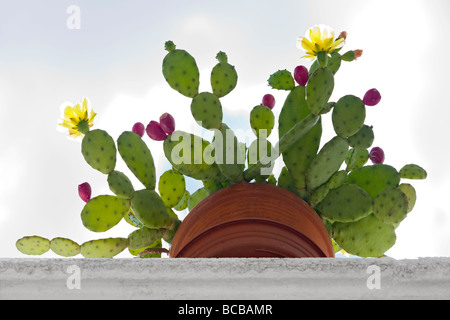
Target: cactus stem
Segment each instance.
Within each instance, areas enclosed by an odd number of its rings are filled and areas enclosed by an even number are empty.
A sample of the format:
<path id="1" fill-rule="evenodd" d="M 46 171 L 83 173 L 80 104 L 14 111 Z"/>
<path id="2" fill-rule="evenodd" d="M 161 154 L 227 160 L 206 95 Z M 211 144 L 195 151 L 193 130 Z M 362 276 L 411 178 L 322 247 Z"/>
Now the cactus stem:
<path id="1" fill-rule="evenodd" d="M 151 254 L 159 254 L 164 253 L 169 254 L 169 250 L 165 248 L 149 248 L 139 253 L 138 255 L 140 258 L 146 255 Z"/>

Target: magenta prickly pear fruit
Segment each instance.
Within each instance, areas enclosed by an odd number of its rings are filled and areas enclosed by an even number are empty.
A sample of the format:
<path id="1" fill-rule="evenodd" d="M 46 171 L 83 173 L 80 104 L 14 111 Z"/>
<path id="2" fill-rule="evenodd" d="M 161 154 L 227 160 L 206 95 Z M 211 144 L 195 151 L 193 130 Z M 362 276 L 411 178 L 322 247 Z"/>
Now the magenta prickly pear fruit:
<path id="1" fill-rule="evenodd" d="M 368 106 L 374 106 L 380 102 L 381 98 L 381 96 L 378 90 L 374 88 L 369 90 L 365 93 L 363 100 L 364 104 Z"/>
<path id="2" fill-rule="evenodd" d="M 308 81 L 309 76 L 307 68 L 301 65 L 299 66 L 297 66 L 294 70 L 294 78 L 299 85 L 301 86 L 305 86 Z"/>
<path id="3" fill-rule="evenodd" d="M 132 132 L 133 132 L 138 135 L 142 138 L 144 134 L 145 130 L 145 125 L 140 122 L 138 122 L 134 124 L 132 128 Z"/>
<path id="4" fill-rule="evenodd" d="M 165 113 L 161 115 L 160 120 L 160 126 L 165 133 L 169 135 L 171 135 L 175 130 L 175 121 L 173 117 L 169 113 Z"/>
<path id="5" fill-rule="evenodd" d="M 374 164 L 381 164 L 383 163 L 385 158 L 384 151 L 379 147 L 374 147 L 370 152 L 369 157 Z"/>
<path id="6" fill-rule="evenodd" d="M 90 199 L 92 190 L 90 185 L 88 182 L 84 182 L 78 186 L 78 192 L 80 197 L 83 201 L 87 203 Z"/>
<path id="7" fill-rule="evenodd" d="M 146 130 L 147 133 L 150 138 L 156 141 L 162 141 L 166 140 L 167 136 L 163 129 L 161 127 L 160 123 L 156 121 L 153 120 L 147 125 Z"/>
<path id="8" fill-rule="evenodd" d="M 275 100 L 274 96 L 270 94 L 266 94 L 265 96 L 264 94 L 262 101 L 262 105 L 264 105 L 270 108 L 272 110 L 275 105 Z"/>

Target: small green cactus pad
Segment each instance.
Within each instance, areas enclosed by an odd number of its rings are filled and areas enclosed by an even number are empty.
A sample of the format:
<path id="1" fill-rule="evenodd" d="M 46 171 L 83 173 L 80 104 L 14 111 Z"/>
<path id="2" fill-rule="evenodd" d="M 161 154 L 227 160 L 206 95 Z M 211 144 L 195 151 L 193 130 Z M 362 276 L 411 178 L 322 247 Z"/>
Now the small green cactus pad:
<path id="1" fill-rule="evenodd" d="M 287 168 L 288 167 L 283 167 L 278 178 L 278 180 L 277 185 L 293 193 L 296 193 L 296 191 L 293 179 Z"/>
<path id="2" fill-rule="evenodd" d="M 128 249 L 141 249 L 152 245 L 157 240 L 162 238 L 165 229 L 152 229 L 144 227 L 143 228 L 136 230 L 129 234 L 128 239 Z"/>
<path id="3" fill-rule="evenodd" d="M 188 206 L 188 200 L 190 196 L 190 194 L 188 190 L 185 190 L 185 192 L 182 198 L 178 204 L 172 209 L 179 211 L 185 210 Z"/>
<path id="4" fill-rule="evenodd" d="M 172 88 L 185 96 L 192 98 L 198 94 L 199 82 L 199 70 L 195 60 L 186 50 L 176 49 L 172 45 L 169 52 L 164 58 L 162 66 L 162 71 L 165 79 Z"/>
<path id="5" fill-rule="evenodd" d="M 136 249 L 128 249 L 131 255 L 136 256 L 140 255 L 141 253 L 148 249 L 158 249 L 162 248 L 162 243 L 161 239 L 159 239 L 155 241 L 155 242 L 148 246 L 144 248 Z M 141 256 L 138 257 L 140 258 L 161 258 L 161 253 L 151 253 Z"/>
<path id="6" fill-rule="evenodd" d="M 241 148 L 236 136 L 232 130 L 223 122 L 219 130 L 214 130 L 214 138 L 212 144 L 214 146 L 215 158 L 216 163 L 222 173 L 230 182 L 235 183 L 244 182 L 243 174 L 245 161 L 242 157 Z"/>
<path id="7" fill-rule="evenodd" d="M 171 244 L 176 233 L 181 223 L 181 221 L 177 219 L 173 219 L 173 224 L 169 229 L 165 229 L 165 230 L 163 234 L 163 240 L 170 244 Z"/>
<path id="8" fill-rule="evenodd" d="M 327 68 L 319 68 L 310 76 L 308 82 L 306 86 L 306 99 L 312 114 L 316 115 L 320 114 L 322 110 L 325 106 L 330 98 L 334 88 L 334 77 L 332 71 Z"/>
<path id="9" fill-rule="evenodd" d="M 80 253 L 81 249 L 80 245 L 75 242 L 72 240 L 65 238 L 58 237 L 53 239 L 52 239 L 50 243 L 50 249 L 55 253 L 61 256 L 66 257 L 72 257 L 77 255 Z"/>
<path id="10" fill-rule="evenodd" d="M 416 197 L 416 192 L 414 188 L 411 184 L 405 183 L 401 183 L 398 188 L 404 193 L 407 198 L 408 202 L 408 206 L 407 213 L 411 212 L 415 205 L 417 196 Z"/>
<path id="11" fill-rule="evenodd" d="M 226 54 L 223 52 L 219 52 L 217 56 L 219 63 L 216 64 L 212 70 L 211 75 L 211 84 L 213 93 L 219 98 L 224 96 L 231 92 L 235 88 L 237 83 L 238 77 L 235 67 L 228 63 Z"/>
<path id="12" fill-rule="evenodd" d="M 361 168 L 366 164 L 369 159 L 369 151 L 366 149 L 355 149 L 353 148 L 349 150 L 347 158 L 345 161 L 347 165 L 346 170 L 347 171 L 351 171 L 356 169 Z"/>
<path id="13" fill-rule="evenodd" d="M 345 223 L 335 222 L 332 226 L 332 237 L 340 247 L 349 253 L 355 255 L 362 257 L 380 257 L 395 244 L 396 238 L 394 227 L 381 221 L 372 214 L 355 222 Z"/>
<path id="14" fill-rule="evenodd" d="M 127 199 L 131 199 L 133 195 L 135 190 L 131 182 L 127 176 L 123 173 L 115 170 L 111 172 L 108 176 L 107 180 L 110 190 L 116 195 L 122 198 Z"/>
<path id="15" fill-rule="evenodd" d="M 176 206 L 180 202 L 183 197 L 185 193 L 186 185 L 185 179 L 183 175 L 171 169 L 164 172 L 161 176 L 158 183 L 158 190 L 161 198 L 167 207 L 172 208 Z"/>
<path id="16" fill-rule="evenodd" d="M 16 241 L 16 248 L 22 253 L 28 255 L 41 255 L 47 252 L 50 248 L 50 240 L 47 239 L 39 236 L 26 236 Z"/>
<path id="17" fill-rule="evenodd" d="M 372 199 L 366 191 L 354 184 L 343 184 L 343 185 L 335 189 L 329 191 L 325 198 L 320 202 L 318 206 L 321 216 L 333 221 L 344 222 L 351 222 L 356 221 L 370 214 L 372 210 Z"/>
<path id="18" fill-rule="evenodd" d="M 293 77 L 291 73 L 287 70 L 278 70 L 278 71 L 274 73 L 269 77 L 268 81 L 269 87 L 270 85 L 273 89 L 284 90 L 292 90 L 295 86 L 295 82 Z"/>
<path id="19" fill-rule="evenodd" d="M 84 207 L 81 213 L 81 218 L 84 226 L 89 230 L 96 232 L 103 232 L 110 229 L 120 222 L 124 215 L 128 213 L 130 208 L 130 201 L 119 197 L 108 195 L 101 195 L 91 199 Z"/>
<path id="20" fill-rule="evenodd" d="M 304 192 L 306 185 L 306 172 L 312 161 L 316 155 L 320 145 L 320 141 L 322 133 L 322 124 L 320 118 L 317 123 L 300 139 L 299 139 L 289 148 L 282 153 L 283 160 L 291 175 L 294 181 L 295 186 L 300 196 L 305 197 Z M 305 98 L 306 90 L 304 86 L 297 86 L 288 95 L 281 110 L 278 121 L 279 138 L 281 137 L 291 129 L 297 123 L 310 114 L 310 110 Z"/>
<path id="21" fill-rule="evenodd" d="M 397 187 L 387 187 L 378 194 L 373 201 L 373 211 L 376 217 L 382 221 L 389 224 L 398 224 L 406 217 L 408 208 L 408 199 L 406 195 Z"/>
<path id="22" fill-rule="evenodd" d="M 333 109 L 332 116 L 332 120 L 334 129 L 337 134 L 342 137 L 345 138 L 352 136 L 360 130 L 364 123 L 366 115 L 366 111 L 364 103 L 361 99 L 353 95 L 346 95 L 338 100 L 336 104 Z"/>
<path id="23" fill-rule="evenodd" d="M 81 245 L 81 253 L 83 257 L 88 258 L 112 258 L 123 251 L 127 247 L 128 243 L 128 239 L 124 238 L 108 238 L 106 239 L 102 239 L 87 241 Z"/>
<path id="24" fill-rule="evenodd" d="M 149 228 L 166 228 L 171 225 L 171 218 L 164 203 L 159 195 L 153 190 L 144 189 L 142 190 L 136 191 L 131 201 L 131 207 L 137 219 L 145 226 Z"/>
<path id="25" fill-rule="evenodd" d="M 215 129 L 219 128 L 222 123 L 223 113 L 222 106 L 218 97 L 214 94 L 207 92 L 202 92 L 194 97 L 191 104 L 191 112 L 194 118 L 203 128 L 208 129 Z"/>
<path id="26" fill-rule="evenodd" d="M 339 69 L 341 65 L 341 60 L 342 62 L 341 55 L 337 52 L 335 51 L 331 53 L 331 54 L 328 58 L 327 68 L 333 72 L 333 74 L 337 74 L 336 73 Z M 320 67 L 318 60 L 316 59 L 311 66 L 310 69 L 309 73 L 310 75 Z"/>
<path id="27" fill-rule="evenodd" d="M 400 169 L 399 173 L 401 178 L 410 179 L 426 179 L 427 175 L 427 172 L 421 167 L 415 164 L 407 164 Z"/>
<path id="28" fill-rule="evenodd" d="M 219 182 L 225 180 L 219 168 L 214 161 L 213 146 L 207 141 L 198 136 L 181 131 L 176 131 L 170 136 L 168 136 L 163 145 L 164 149 L 164 154 L 173 167 L 182 174 L 186 175 L 198 180 L 216 181 Z"/>
<path id="29" fill-rule="evenodd" d="M 151 152 L 145 142 L 136 134 L 130 131 L 124 131 L 119 137 L 117 141 L 119 153 L 127 166 L 144 186 L 148 189 L 154 190 L 156 184 L 155 167 L 153 158 Z"/>
<path id="30" fill-rule="evenodd" d="M 87 132 L 82 141 L 81 149 L 84 158 L 89 165 L 93 168 L 105 174 L 108 174 L 114 170 L 116 162 L 116 149 L 114 141 L 110 135 L 105 131 L 100 129 L 97 129 Z"/>
<path id="31" fill-rule="evenodd" d="M 360 187 L 367 191 L 373 199 L 383 190 L 388 187 L 398 186 L 400 181 L 400 176 L 396 169 L 391 166 L 384 164 L 376 164 L 369 166 L 367 166 L 351 171 L 348 176 L 347 183 L 352 184 L 356 184 Z"/>
<path id="32" fill-rule="evenodd" d="M 325 198 L 330 190 L 327 183 L 326 185 L 326 183 L 317 188 L 315 190 L 310 196 L 308 200 L 310 205 L 314 208 Z"/>
<path id="33" fill-rule="evenodd" d="M 340 170 L 333 174 L 329 181 L 327 183 L 328 188 L 331 189 L 335 189 L 343 185 L 345 182 L 347 178 L 347 171 L 345 170 Z"/>
<path id="34" fill-rule="evenodd" d="M 359 149 L 368 149 L 372 144 L 374 140 L 374 135 L 373 131 L 371 127 L 367 125 L 363 125 L 359 131 L 353 135 L 349 137 L 348 138 L 349 145 L 354 148 Z"/>
<path id="35" fill-rule="evenodd" d="M 257 105 L 251 110 L 250 115 L 250 124 L 253 131 L 257 137 L 262 138 L 269 136 L 274 126 L 275 117 L 272 111 L 269 107 L 262 105 Z M 265 133 L 266 134 L 262 133 L 262 130 L 266 130 Z"/>
<path id="36" fill-rule="evenodd" d="M 308 169 L 306 177 L 306 184 L 308 189 L 312 191 L 324 183 L 328 181 L 335 172 L 338 171 L 347 156 L 348 148 L 348 141 L 338 136 L 336 136 L 325 144 L 311 163 L 310 167 Z"/>
<path id="37" fill-rule="evenodd" d="M 199 189 L 190 195 L 188 202 L 188 210 L 190 211 L 199 203 L 209 195 L 209 194 L 205 188 L 204 187 Z"/>

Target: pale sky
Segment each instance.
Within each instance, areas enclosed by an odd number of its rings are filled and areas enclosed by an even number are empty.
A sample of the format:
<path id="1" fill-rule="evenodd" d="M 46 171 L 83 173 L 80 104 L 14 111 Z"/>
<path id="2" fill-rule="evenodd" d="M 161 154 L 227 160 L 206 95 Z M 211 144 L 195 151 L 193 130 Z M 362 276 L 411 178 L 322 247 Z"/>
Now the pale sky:
<path id="1" fill-rule="evenodd" d="M 88 96 L 97 115 L 94 127 L 105 129 L 116 139 L 122 131 L 129 130 L 136 121 L 147 123 L 167 111 L 175 117 L 178 129 L 199 133 L 190 111 L 190 100 L 171 89 L 163 78 L 161 70 L 165 40 L 171 40 L 194 56 L 200 69 L 200 91 L 210 91 L 209 76 L 219 50 L 225 51 L 238 72 L 239 80 L 236 89 L 221 100 L 225 111 L 224 121 L 235 130 L 243 132 L 249 128 L 248 114 L 266 93 L 272 93 L 277 101 L 274 111 L 276 119 L 287 93 L 270 89 L 266 81 L 271 74 L 279 69 L 293 70 L 297 65 L 311 63 L 300 58 L 304 53 L 296 47 L 296 39 L 314 24 L 327 24 L 338 33 L 344 30 L 349 33 L 344 49 L 364 49 L 364 55 L 356 62 L 344 63 L 336 77 L 336 84 L 331 101 L 349 93 L 362 97 L 368 89 L 376 87 L 383 96 L 380 104 L 367 110 L 366 124 L 374 125 L 375 145 L 384 148 L 387 163 L 399 169 L 405 164 L 416 163 L 428 170 L 428 180 L 411 182 L 418 193 L 416 207 L 397 229 L 397 243 L 386 254 L 395 258 L 414 258 L 428 256 L 450 256 L 450 213 L 447 207 L 450 172 L 447 165 L 450 151 L 447 147 L 450 108 L 448 96 L 449 52 L 450 2 L 446 0 L 302 1 L 155 1 L 20 0 L 14 1 L 0 0 L 0 182 L 0 257 L 25 257 L 15 249 L 15 240 L 26 235 L 40 235 L 50 239 L 57 236 L 68 237 L 79 243 L 93 239 L 128 235 L 134 229 L 123 222 L 105 233 L 95 234 L 82 227 L 80 213 L 84 204 L 78 197 L 77 185 L 88 180 L 92 186 L 94 195 L 109 193 L 105 175 L 90 168 L 81 155 L 81 143 L 70 140 L 56 129 L 62 106 L 68 101 L 75 102 Z M 157 163 L 157 175 L 169 168 L 162 154 L 162 144 L 145 138 Z M 66 23 L 69 15 L 66 11 L 71 4 L 80 7 L 80 29 L 69 29 Z M 333 136 L 330 117 L 325 117 L 323 144 Z M 132 177 L 122 161 L 118 161 L 117 168 Z M 190 183 L 192 193 L 198 184 Z M 57 257 L 50 252 L 43 257 Z M 140 185 L 132 178 L 136 188 Z"/>

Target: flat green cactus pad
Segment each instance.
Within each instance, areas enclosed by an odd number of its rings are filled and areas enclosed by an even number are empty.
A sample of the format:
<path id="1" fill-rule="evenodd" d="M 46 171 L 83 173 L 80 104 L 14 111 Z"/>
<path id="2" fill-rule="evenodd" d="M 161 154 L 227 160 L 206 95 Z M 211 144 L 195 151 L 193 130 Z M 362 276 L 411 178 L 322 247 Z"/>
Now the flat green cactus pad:
<path id="1" fill-rule="evenodd" d="M 269 86 L 270 86 L 275 89 L 282 90 L 292 90 L 295 86 L 295 82 L 293 77 L 291 73 L 287 70 L 278 70 L 278 71 L 269 76 L 268 82 Z"/>
<path id="2" fill-rule="evenodd" d="M 145 142 L 136 134 L 130 131 L 124 131 L 119 137 L 117 141 L 119 153 L 127 166 L 144 186 L 148 189 L 153 190 L 155 189 L 156 183 L 155 167 L 152 154 Z"/>
<path id="3" fill-rule="evenodd" d="M 137 219 L 145 226 L 149 228 L 156 228 L 156 229 L 169 227 L 171 224 L 171 218 L 169 215 L 165 204 L 159 195 L 153 190 L 144 189 L 142 190 L 136 191 L 131 201 L 131 207 Z"/>
<path id="4" fill-rule="evenodd" d="M 318 208 L 322 216 L 333 221 L 344 222 L 349 222 L 356 221 L 370 214 L 372 210 L 372 199 L 368 193 L 356 185 L 352 184 L 344 184 L 337 188 L 330 190 L 324 199 L 319 203 Z"/>
<path id="5" fill-rule="evenodd" d="M 214 94 L 207 92 L 202 92 L 194 97 L 191 104 L 191 112 L 194 118 L 203 128 L 208 129 L 218 129 L 222 123 L 223 116 L 223 112 L 221 103 L 218 97 Z"/>
<path id="6" fill-rule="evenodd" d="M 190 211 L 199 203 L 209 195 L 209 194 L 205 188 L 204 187 L 199 189 L 190 195 L 188 202 L 188 210 Z"/>
<path id="7" fill-rule="evenodd" d="M 108 174 L 114 170 L 116 162 L 116 149 L 114 141 L 110 135 L 105 131 L 100 129 L 97 129 L 87 132 L 82 141 L 81 149 L 84 158 L 89 165 L 93 168 L 105 174 Z"/>
<path id="8" fill-rule="evenodd" d="M 339 99 L 333 109 L 332 116 L 332 120 L 334 129 L 337 134 L 342 137 L 345 138 L 349 137 L 355 134 L 360 130 L 364 123 L 366 115 L 366 111 L 365 106 L 362 100 L 355 96 L 351 95 L 347 95 Z"/>
<path id="9" fill-rule="evenodd" d="M 399 172 L 401 178 L 410 179 L 426 179 L 427 175 L 427 172 L 421 167 L 415 164 L 408 164 L 401 168 Z"/>
<path id="10" fill-rule="evenodd" d="M 325 106 L 330 98 L 334 88 L 334 77 L 332 71 L 327 68 L 319 68 L 313 72 L 309 78 L 308 82 L 306 86 L 306 97 L 310 110 L 312 114 L 316 115 L 320 114 L 322 110 Z"/>
<path id="11" fill-rule="evenodd" d="M 110 189 L 113 193 L 122 198 L 127 199 L 131 199 L 135 191 L 133 186 L 131 182 L 127 176 L 123 173 L 115 170 L 111 172 L 108 176 L 107 181 Z"/>
<path id="12" fill-rule="evenodd" d="M 334 173 L 339 170 L 340 167 L 346 158 L 349 146 L 347 140 L 340 137 L 336 136 L 324 145 L 312 162 L 307 172 L 306 181 L 307 188 L 312 191 L 329 180 Z"/>
<path id="13" fill-rule="evenodd" d="M 128 239 L 128 249 L 140 249 L 151 246 L 155 241 L 162 238 L 164 231 L 163 229 L 152 229 L 144 227 L 136 230 L 129 234 Z"/>
<path id="14" fill-rule="evenodd" d="M 349 171 L 355 170 L 361 168 L 366 164 L 369 159 L 370 154 L 368 150 L 366 149 L 357 149 L 353 148 L 349 150 L 347 158 L 345 161 L 347 165 L 346 170 Z"/>
<path id="15" fill-rule="evenodd" d="M 158 183 L 158 190 L 162 200 L 168 208 L 172 208 L 176 206 L 180 202 L 183 197 L 185 193 L 186 184 L 185 179 L 183 175 L 171 169 L 164 172 L 161 176 Z"/>
<path id="16" fill-rule="evenodd" d="M 127 248 L 128 243 L 128 239 L 124 238 L 109 238 L 105 239 L 101 239 L 88 241 L 81 245 L 81 253 L 83 257 L 88 258 L 112 258 L 123 251 L 123 250 Z"/>
<path id="17" fill-rule="evenodd" d="M 366 125 L 363 125 L 359 131 L 353 135 L 349 137 L 348 136 L 349 145 L 354 148 L 359 149 L 365 149 L 369 148 L 372 144 L 374 140 L 374 135 L 373 130 L 370 126 Z"/>
<path id="18" fill-rule="evenodd" d="M 406 217 L 408 210 L 408 199 L 406 195 L 397 187 L 387 187 L 377 195 L 374 200 L 373 210 L 376 217 L 382 221 L 386 223 L 393 224 L 398 224 Z"/>
<path id="19" fill-rule="evenodd" d="M 344 223 L 338 222 L 332 223 L 332 237 L 340 247 L 349 253 L 355 255 L 362 257 L 380 257 L 395 244 L 396 238 L 394 227 L 381 221 L 372 214 L 371 214 L 355 222 Z"/>
<path id="20" fill-rule="evenodd" d="M 211 75 L 211 84 L 213 92 L 219 98 L 224 96 L 231 92 L 236 86 L 238 78 L 238 76 L 234 66 L 230 65 L 227 61 L 222 61 L 217 63 L 212 70 Z"/>
<path id="21" fill-rule="evenodd" d="M 55 253 L 61 256 L 66 257 L 72 257 L 77 255 L 80 253 L 81 249 L 80 245 L 73 241 L 73 240 L 65 238 L 58 237 L 53 239 L 52 239 L 50 243 L 50 249 Z"/>
<path id="22" fill-rule="evenodd" d="M 124 215 L 128 213 L 130 208 L 130 201 L 119 197 L 108 195 L 101 195 L 91 199 L 84 207 L 81 213 L 81 218 L 84 226 L 89 230 L 96 232 L 103 232 L 110 229 L 120 222 Z"/>
<path id="23" fill-rule="evenodd" d="M 251 110 L 250 115 L 250 124 L 253 131 L 257 137 L 261 137 L 260 130 L 266 130 L 265 138 L 269 136 L 274 126 L 275 117 L 272 111 L 269 107 L 262 105 L 257 105 Z"/>
<path id="24" fill-rule="evenodd" d="M 347 183 L 356 184 L 365 190 L 370 194 L 373 200 L 382 190 L 388 187 L 393 187 L 398 185 L 400 181 L 400 176 L 396 169 L 391 166 L 384 164 L 376 164 L 367 166 L 351 171 L 348 176 Z"/>
<path id="25" fill-rule="evenodd" d="M 408 206 L 407 213 L 411 212 L 415 205 L 416 201 L 416 192 L 414 188 L 411 184 L 405 183 L 403 183 L 399 185 L 399 189 L 404 193 L 408 200 Z"/>
<path id="26" fill-rule="evenodd" d="M 16 241 L 16 248 L 22 253 L 28 255 L 40 255 L 46 253 L 50 248 L 50 242 L 48 239 L 38 236 L 26 236 Z"/>

